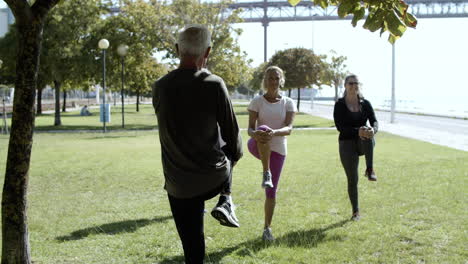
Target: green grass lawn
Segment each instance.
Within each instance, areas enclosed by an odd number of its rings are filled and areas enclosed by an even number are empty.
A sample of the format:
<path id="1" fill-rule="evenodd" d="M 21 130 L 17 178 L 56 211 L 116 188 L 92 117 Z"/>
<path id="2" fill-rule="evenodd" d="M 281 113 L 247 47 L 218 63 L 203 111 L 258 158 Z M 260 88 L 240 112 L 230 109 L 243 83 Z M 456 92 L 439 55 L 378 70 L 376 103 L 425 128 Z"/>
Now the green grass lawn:
<path id="1" fill-rule="evenodd" d="M 89 110 L 94 114 L 91 116 L 79 116 L 79 110 L 61 113 L 62 126 L 54 126 L 54 113 L 43 114 L 36 117 L 35 122 L 35 131 L 41 132 L 44 131 L 60 131 L 83 130 L 91 130 L 102 131 L 103 125 L 99 120 L 99 109 L 93 108 Z M 157 122 L 152 105 L 146 104 L 140 106 L 140 111 L 137 113 L 135 104 L 125 105 L 124 112 L 125 130 L 151 130 L 157 128 Z M 310 127 L 329 127 L 334 126 L 333 121 L 317 117 L 313 117 L 303 113 L 297 113 L 294 123 L 295 127 L 303 128 Z M 122 131 L 122 109 L 120 105 L 111 106 L 111 122 L 105 125 L 108 131 L 116 130 Z M 235 104 L 234 107 L 238 120 L 240 128 L 246 128 L 248 124 L 248 113 L 246 104 Z M 9 126 L 11 119 L 8 119 Z"/>
<path id="2" fill-rule="evenodd" d="M 61 113 L 61 118 L 62 126 L 54 126 L 54 113 L 43 114 L 36 117 L 35 124 L 35 131 L 66 130 L 103 130 L 103 125 L 99 120 L 99 108 L 92 108 L 90 110 L 93 115 L 89 116 L 79 116 L 80 110 Z M 124 112 L 125 129 L 130 130 L 140 129 L 141 130 L 157 129 L 157 121 L 152 106 L 147 104 L 140 106 L 139 112 L 136 111 L 136 104 L 125 105 Z M 106 124 L 106 126 L 109 131 L 122 129 L 122 109 L 120 105 L 115 106 L 111 105 L 111 122 Z"/>
<path id="3" fill-rule="evenodd" d="M 467 205 L 468 153 L 380 132 L 377 137 L 375 166 L 379 181 L 373 184 L 361 176 L 360 191 L 361 222 L 350 222 L 351 210 L 346 191 L 346 178 L 338 157 L 337 134 L 336 130 L 295 130 L 288 140 L 289 151 L 279 188 L 278 201 L 272 228 L 277 240 L 271 244 L 261 241 L 264 193 L 261 188 L 260 163 L 247 152 L 234 171 L 233 191 L 241 229 L 224 228 L 207 213 L 205 220 L 207 263 L 443 263 L 464 263 L 468 260 L 467 241 Z M 106 134 L 98 133 L 35 133 L 30 173 L 29 196 L 29 222 L 32 258 L 35 264 L 63 263 L 139 263 L 181 263 L 183 253 L 171 215 L 163 185 L 159 141 L 156 131 L 125 131 Z M 0 134 L 0 179 L 2 183 L 7 151 L 7 136 Z M 205 204 L 209 211 L 216 202 L 215 198 Z M 313 118 L 303 122 L 309 126 L 317 126 Z M 246 125 L 246 117 L 239 115 L 240 124 Z M 364 173 L 362 157 L 360 171 Z M 244 142 L 248 138 L 244 130 Z"/>

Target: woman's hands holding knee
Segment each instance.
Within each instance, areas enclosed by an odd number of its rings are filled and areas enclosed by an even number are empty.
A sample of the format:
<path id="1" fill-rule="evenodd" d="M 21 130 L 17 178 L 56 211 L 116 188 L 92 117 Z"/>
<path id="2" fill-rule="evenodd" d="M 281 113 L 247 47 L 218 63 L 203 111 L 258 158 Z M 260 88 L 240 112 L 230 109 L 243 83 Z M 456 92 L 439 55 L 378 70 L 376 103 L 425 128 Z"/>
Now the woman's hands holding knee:
<path id="1" fill-rule="evenodd" d="M 267 143 L 272 139 L 273 135 L 273 130 L 270 129 L 265 131 L 261 130 L 255 130 L 253 134 L 253 138 L 258 142 L 262 144 L 266 144 Z"/>
<path id="2" fill-rule="evenodd" d="M 364 126 L 360 127 L 358 134 L 361 139 L 372 139 L 374 135 L 374 129 L 371 127 Z"/>

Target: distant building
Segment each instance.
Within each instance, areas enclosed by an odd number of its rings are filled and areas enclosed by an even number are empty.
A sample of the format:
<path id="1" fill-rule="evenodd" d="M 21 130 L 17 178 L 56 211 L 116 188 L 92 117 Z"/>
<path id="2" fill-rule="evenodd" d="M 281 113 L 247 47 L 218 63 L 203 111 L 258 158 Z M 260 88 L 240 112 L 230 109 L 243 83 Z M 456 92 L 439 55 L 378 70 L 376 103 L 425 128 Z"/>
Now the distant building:
<path id="1" fill-rule="evenodd" d="M 7 33 L 9 29 L 9 25 L 13 24 L 14 22 L 14 17 L 10 9 L 8 8 L 0 8 L 0 37 L 2 37 Z"/>

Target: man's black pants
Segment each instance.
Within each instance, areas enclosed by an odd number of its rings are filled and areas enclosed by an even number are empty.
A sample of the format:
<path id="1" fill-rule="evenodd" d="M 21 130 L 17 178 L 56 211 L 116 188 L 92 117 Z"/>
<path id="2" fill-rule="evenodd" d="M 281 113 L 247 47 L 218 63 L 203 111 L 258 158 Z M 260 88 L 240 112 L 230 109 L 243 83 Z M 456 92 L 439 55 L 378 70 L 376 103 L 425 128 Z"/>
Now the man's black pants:
<path id="1" fill-rule="evenodd" d="M 186 264 L 202 264 L 204 260 L 205 252 L 204 227 L 204 213 L 205 201 L 210 199 L 221 193 L 230 193 L 231 187 L 231 175 L 226 182 L 214 190 L 204 195 L 192 198 L 184 199 L 176 198 L 168 194 L 168 197 L 172 213 L 181 242 L 183 247 Z"/>

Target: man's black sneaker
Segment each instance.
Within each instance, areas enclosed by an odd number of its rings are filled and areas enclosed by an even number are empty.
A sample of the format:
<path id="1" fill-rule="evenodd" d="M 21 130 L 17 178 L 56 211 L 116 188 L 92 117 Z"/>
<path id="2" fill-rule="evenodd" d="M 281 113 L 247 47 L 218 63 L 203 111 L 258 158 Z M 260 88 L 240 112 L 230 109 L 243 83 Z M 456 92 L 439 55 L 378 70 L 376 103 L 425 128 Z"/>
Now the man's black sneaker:
<path id="1" fill-rule="evenodd" d="M 365 175 L 368 179 L 370 181 L 377 181 L 377 178 L 375 173 L 373 169 L 372 168 L 368 168 L 367 170 L 366 168 Z"/>
<path id="2" fill-rule="evenodd" d="M 359 212 L 355 212 L 355 214 L 354 212 L 351 218 L 352 221 L 359 221 L 360 220 L 360 216 Z"/>
<path id="3" fill-rule="evenodd" d="M 219 221 L 221 225 L 229 227 L 240 227 L 239 222 L 235 214 L 234 209 L 235 211 L 235 206 L 229 202 L 229 201 L 225 196 L 221 195 L 219 200 L 216 206 L 212 209 L 211 214 L 213 217 Z"/>

